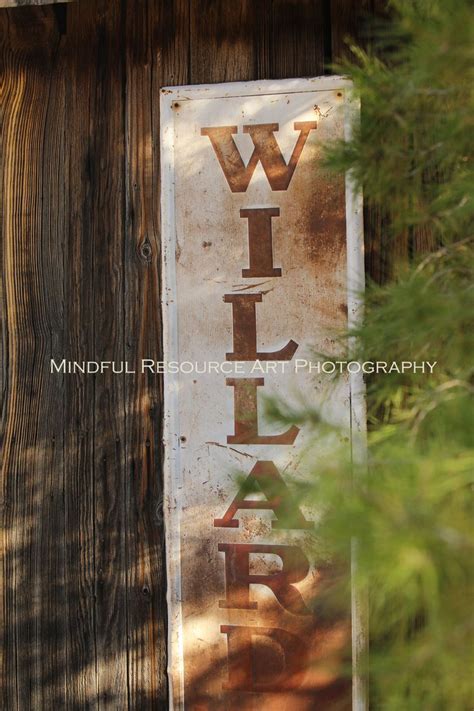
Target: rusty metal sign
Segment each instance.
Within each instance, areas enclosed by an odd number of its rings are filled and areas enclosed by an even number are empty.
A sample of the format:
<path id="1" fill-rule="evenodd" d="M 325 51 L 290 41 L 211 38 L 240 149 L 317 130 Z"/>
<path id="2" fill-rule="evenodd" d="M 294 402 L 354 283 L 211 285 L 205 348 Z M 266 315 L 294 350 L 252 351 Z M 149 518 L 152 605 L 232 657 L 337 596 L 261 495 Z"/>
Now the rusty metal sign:
<path id="1" fill-rule="evenodd" d="M 361 202 L 348 181 L 329 173 L 321 162 L 323 143 L 346 135 L 349 128 L 350 82 L 336 76 L 316 79 L 258 82 L 162 89 L 162 154 L 163 304 L 165 349 L 165 496 L 170 652 L 169 670 L 173 708 L 203 711 L 235 709 L 298 710 L 351 706 L 351 686 L 343 674 L 352 619 L 333 619 L 317 601 L 334 571 L 318 557 L 313 523 L 317 513 L 295 497 L 295 483 L 311 475 L 304 454 L 310 445 L 312 466 L 331 457 L 335 433 L 317 441 L 303 428 L 273 424 L 265 419 L 263 409 L 266 396 L 299 406 L 303 401 L 322 406 L 328 419 L 346 432 L 347 447 L 354 443 L 354 432 L 363 429 L 363 401 L 357 375 L 347 374 L 327 399 L 325 375 L 315 363 L 315 352 L 336 353 L 334 338 L 356 315 L 358 290 L 363 279 Z M 353 603 L 352 630 L 358 646 L 357 608 Z"/>

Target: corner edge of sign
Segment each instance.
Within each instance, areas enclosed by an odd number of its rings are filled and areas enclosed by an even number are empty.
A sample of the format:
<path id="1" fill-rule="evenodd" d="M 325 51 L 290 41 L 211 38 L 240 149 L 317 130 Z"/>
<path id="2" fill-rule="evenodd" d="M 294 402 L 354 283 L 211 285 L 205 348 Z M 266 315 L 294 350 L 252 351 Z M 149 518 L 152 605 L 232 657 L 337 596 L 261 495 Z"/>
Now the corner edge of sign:
<path id="1" fill-rule="evenodd" d="M 180 601 L 181 585 L 179 560 L 180 552 L 180 523 L 176 503 L 175 488 L 178 484 L 179 464 L 177 391 L 174 375 L 165 368 L 163 375 L 163 397 L 164 401 L 163 434 L 164 453 L 163 464 L 163 513 L 165 528 L 165 555 L 167 575 L 167 588 L 166 593 L 168 616 L 168 660 L 167 669 L 169 689 L 169 710 L 180 711 L 184 706 L 184 671 L 182 667 L 182 626 Z M 177 312 L 174 298 L 176 278 L 175 256 L 176 232 L 174 200 L 174 111 L 168 94 L 160 93 L 160 163 L 161 185 L 160 207 L 161 219 L 161 253 L 162 281 L 160 294 L 163 330 L 163 351 L 173 360 L 177 352 Z"/>
<path id="2" fill-rule="evenodd" d="M 363 207 L 363 193 L 356 185 L 353 177 L 349 171 L 346 175 L 347 270 L 347 294 L 348 326 L 349 332 L 362 323 L 363 317 L 365 278 Z M 358 554 L 357 541 L 353 541 L 351 551 L 351 593 L 353 696 L 352 707 L 354 711 L 368 711 L 368 698 L 367 681 L 361 668 L 368 646 L 368 602 L 365 590 L 361 589 L 355 580 L 358 564 Z M 365 472 L 367 465 L 366 414 L 365 384 L 361 372 L 351 372 L 349 376 L 350 404 L 350 433 L 352 462 Z M 353 128 L 360 122 L 360 101 L 355 97 L 350 95 L 345 98 L 345 111 L 344 132 L 345 140 L 349 140 L 353 134 Z M 349 349 L 355 344 L 355 337 L 349 336 Z"/>

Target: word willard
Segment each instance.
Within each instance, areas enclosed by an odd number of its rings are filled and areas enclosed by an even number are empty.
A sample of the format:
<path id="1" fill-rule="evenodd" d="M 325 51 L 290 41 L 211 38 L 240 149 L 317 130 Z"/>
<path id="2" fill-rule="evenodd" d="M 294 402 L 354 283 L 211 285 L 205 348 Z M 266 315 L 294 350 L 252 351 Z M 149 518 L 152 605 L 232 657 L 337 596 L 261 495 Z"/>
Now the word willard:
<path id="1" fill-rule="evenodd" d="M 228 678 L 224 688 L 231 690 L 260 691 L 270 688 L 275 692 L 298 688 L 306 673 L 309 650 L 306 639 L 292 631 L 277 627 L 263 629 L 255 625 L 223 624 L 220 629 L 227 636 L 228 652 Z M 310 612 L 295 584 L 306 579 L 311 563 L 295 539 L 294 544 L 218 543 L 218 551 L 224 555 L 225 597 L 219 604 L 221 608 L 255 609 L 257 604 L 249 599 L 250 586 L 256 583 L 267 587 L 286 611 L 297 616 L 308 616 Z M 238 132 L 236 126 L 210 127 L 202 128 L 201 135 L 208 136 L 231 191 L 235 193 L 245 193 L 257 165 L 260 161 L 272 191 L 287 191 L 310 132 L 318 127 L 315 121 L 294 122 L 294 129 L 298 134 L 289 162 L 285 162 L 274 135 L 279 129 L 278 123 L 243 126 L 243 132 L 250 135 L 255 148 L 246 167 L 232 136 Z M 267 458 L 258 458 L 225 511 L 212 522 L 216 528 L 240 528 L 238 512 L 248 510 L 272 510 L 275 516 L 272 526 L 277 529 L 308 530 L 314 525 L 304 516 L 275 463 Z M 262 293 L 227 293 L 223 299 L 232 309 L 233 347 L 226 355 L 226 361 L 286 363 L 292 360 L 299 345 L 291 338 L 279 350 L 259 351 L 257 344 L 257 309 L 265 297 Z M 225 385 L 234 389 L 234 433 L 227 436 L 227 445 L 293 445 L 300 429 L 293 425 L 283 434 L 262 435 L 259 430 L 257 389 L 265 385 L 263 377 L 226 377 Z M 248 266 L 242 265 L 241 274 L 243 279 L 280 279 L 283 270 L 274 266 L 272 220 L 280 215 L 280 208 L 268 206 L 255 208 L 240 208 L 240 217 L 248 222 Z M 278 677 L 265 682 L 255 677 L 251 653 L 242 654 L 242 649 L 252 650 L 256 634 L 269 637 L 280 650 L 285 663 Z M 252 556 L 260 553 L 276 555 L 283 562 L 278 574 L 251 574 Z M 248 499 L 249 493 L 264 495 L 264 500 Z"/>

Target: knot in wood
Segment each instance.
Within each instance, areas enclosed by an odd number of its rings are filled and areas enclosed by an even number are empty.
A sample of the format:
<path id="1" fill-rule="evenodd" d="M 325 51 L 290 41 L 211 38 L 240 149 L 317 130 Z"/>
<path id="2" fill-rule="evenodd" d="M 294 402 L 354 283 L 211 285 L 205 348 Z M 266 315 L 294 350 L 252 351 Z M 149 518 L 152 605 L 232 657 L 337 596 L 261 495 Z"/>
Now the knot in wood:
<path id="1" fill-rule="evenodd" d="M 147 236 L 141 243 L 139 248 L 139 252 L 140 256 L 144 261 L 149 262 L 151 261 L 152 255 L 153 249 L 152 251 L 152 246 Z"/>

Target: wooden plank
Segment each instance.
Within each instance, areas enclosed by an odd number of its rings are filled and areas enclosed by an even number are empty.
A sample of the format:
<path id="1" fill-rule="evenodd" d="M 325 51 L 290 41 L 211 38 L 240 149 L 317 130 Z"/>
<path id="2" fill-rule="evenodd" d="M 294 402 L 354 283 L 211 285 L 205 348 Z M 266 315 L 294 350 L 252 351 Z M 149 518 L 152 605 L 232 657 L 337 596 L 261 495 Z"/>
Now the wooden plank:
<path id="1" fill-rule="evenodd" d="M 94 381 L 88 374 L 66 376 L 65 422 L 66 482 L 65 498 L 67 530 L 73 532 L 67 546 L 67 633 L 69 668 L 65 705 L 81 708 L 97 708 L 97 683 L 98 653 L 96 640 L 95 487 L 94 456 Z M 67 38 L 67 72 L 69 79 L 67 98 L 68 144 L 70 159 L 68 186 L 70 205 L 65 249 L 66 279 L 68 287 L 65 294 L 67 327 L 65 358 L 81 362 L 94 357 L 94 284 L 92 269 L 96 247 L 92 238 L 94 215 L 91 175 L 96 169 L 97 156 L 93 154 L 91 146 L 96 76 L 95 61 L 98 51 L 98 35 L 90 9 L 83 20 L 84 4 L 74 7 L 68 18 L 70 34 Z"/>
<path id="2" fill-rule="evenodd" d="M 91 321 L 92 352 L 87 357 L 96 361 L 123 361 L 124 345 L 123 319 L 124 315 L 124 142 L 122 22 L 121 3 L 107 0 L 89 0 L 69 7 L 68 30 L 72 51 L 71 75 L 78 81 L 74 93 L 69 96 L 68 117 L 77 111 L 83 125 L 76 128 L 83 140 L 71 159 L 71 167 L 82 172 L 70 176 L 70 184 L 79 186 L 79 202 L 82 190 L 86 191 L 86 203 L 76 204 L 83 216 L 77 234 L 76 252 L 67 263 L 83 259 L 83 288 L 91 292 L 92 298 L 79 305 L 78 319 Z M 87 380 L 93 384 L 93 392 L 84 404 L 85 423 L 93 422 L 92 482 L 92 511 L 86 509 L 85 536 L 92 534 L 93 547 L 88 549 L 94 575 L 94 641 L 98 707 L 126 708 L 128 703 L 127 672 L 126 584 L 127 564 L 125 545 L 126 516 L 125 505 L 126 474 L 125 469 L 125 426 L 124 375 L 115 375 L 109 370 Z M 82 95 L 82 81 L 88 94 Z"/>
<path id="3" fill-rule="evenodd" d="M 330 8 L 331 24 L 331 61 L 334 66 L 354 58 L 349 46 L 353 43 L 368 47 L 372 44 L 373 26 L 374 19 L 386 12 L 386 0 L 331 0 Z M 408 234 L 401 235 L 395 240 L 390 238 L 387 216 L 380 209 L 376 209 L 365 204 L 364 209 L 365 237 L 365 265 L 367 277 L 381 284 L 390 277 L 395 259 L 407 260 L 408 256 Z M 362 106 L 361 119 L 364 117 L 364 107 Z"/>
<path id="4" fill-rule="evenodd" d="M 32 6 L 39 6 L 55 4 L 62 4 L 71 2 L 75 2 L 75 0 L 0 0 L 0 8 L 10 8 Z"/>
<path id="5" fill-rule="evenodd" d="M 253 79 L 255 61 L 253 44 L 254 26 L 254 5 L 259 4 L 249 0 L 240 0 L 236 2 L 228 2 L 228 0 L 191 0 L 190 35 L 190 83 L 194 84 Z"/>
<path id="6" fill-rule="evenodd" d="M 2 164 L 3 303 L 4 323 L 2 430 L 3 455 L 2 468 L 2 587 L 2 709 L 56 708 L 63 697 L 66 683 L 67 657 L 65 638 L 65 543 L 63 445 L 63 379 L 49 374 L 49 358 L 63 351 L 63 257 L 61 249 L 67 206 L 63 188 L 67 178 L 67 158 L 64 139 L 64 73 L 61 61 L 60 41 L 53 13 L 28 10 L 20 15 L 1 12 L 1 56 L 5 83 L 2 95 L 4 141 L 8 149 Z M 38 43 L 31 47 L 31 25 L 36 25 Z"/>
<path id="7" fill-rule="evenodd" d="M 324 74 L 324 51 L 325 17 L 323 0 L 265 0 L 260 3 L 255 3 L 257 14 L 255 23 L 256 61 L 256 78 L 283 78 L 317 76 Z"/>
<path id="8" fill-rule="evenodd" d="M 125 331 L 126 358 L 130 363 L 139 364 L 142 358 L 163 359 L 160 295 L 161 233 L 160 227 L 159 112 L 159 92 L 162 85 L 188 83 L 189 14 L 186 0 L 170 3 L 165 0 L 128 2 L 126 18 L 126 84 L 125 88 L 126 148 Z M 126 378 L 126 450 L 127 484 L 126 490 L 127 522 L 128 635 L 129 643 L 128 666 L 130 709 L 164 708 L 167 703 L 166 657 L 167 631 L 166 577 L 164 555 L 164 536 L 162 511 L 163 495 L 161 470 L 162 454 L 162 377 L 137 373 Z"/>
<path id="9" fill-rule="evenodd" d="M 406 263 L 413 256 L 432 250 L 435 244 L 432 234 L 425 228 L 418 228 L 411 231 L 405 230 L 398 235 L 392 236 L 387 214 L 378 208 L 365 206 L 366 239 L 366 271 L 371 278 L 380 283 L 390 278 L 399 263 Z M 374 28 L 382 18 L 387 20 L 389 12 L 388 3 L 384 0 L 331 0 L 331 28 L 332 62 L 336 64 L 352 58 L 350 47 L 351 43 L 374 48 L 373 38 Z"/>
<path id="10" fill-rule="evenodd" d="M 331 32 L 331 46 L 332 54 L 331 61 L 336 64 L 353 56 L 350 50 L 350 44 L 353 42 L 365 44 L 369 38 L 369 26 L 374 14 L 374 0 L 330 0 Z"/>
<path id="11" fill-rule="evenodd" d="M 127 707 L 126 570 L 125 547 L 124 391 L 123 378 L 49 375 L 49 356 L 110 359 L 123 356 L 123 233 L 124 133 L 122 103 L 123 78 L 120 69 L 121 12 L 106 3 L 81 3 L 68 18 L 71 32 L 61 40 L 57 14 L 49 10 L 21 9 L 1 15 L 5 31 L 4 49 L 10 114 L 6 123 L 8 156 L 5 166 L 5 289 L 8 347 L 6 353 L 7 397 L 4 469 L 6 524 L 4 674 L 4 708 L 86 708 L 116 704 L 119 709 Z"/>
<path id="12" fill-rule="evenodd" d="M 94 383 L 90 376 L 78 374 L 66 377 L 65 414 L 65 502 L 67 529 L 71 533 L 66 549 L 67 635 L 69 671 L 65 703 L 85 709 L 95 707 L 97 692 L 95 621 L 95 559 L 94 413 L 91 404 L 94 400 Z M 68 105 L 76 104 L 76 111 L 71 115 L 68 107 L 70 167 L 69 185 L 70 205 L 69 221 L 65 243 L 65 258 L 68 288 L 65 293 L 65 311 L 67 320 L 65 358 L 79 361 L 87 360 L 93 352 L 94 321 L 93 316 L 93 294 L 89 269 L 93 258 L 93 242 L 88 238 L 91 206 L 91 196 L 87 176 L 88 165 L 86 160 L 88 140 L 86 113 L 81 107 L 83 101 L 88 104 L 92 90 L 90 75 L 83 73 L 80 80 L 68 87 Z"/>
<path id="13" fill-rule="evenodd" d="M 255 2 L 244 0 L 230 3 L 225 0 L 191 0 L 191 83 L 206 83 L 266 78 L 278 78 L 316 76 L 324 72 L 324 0 L 262 0 Z"/>

